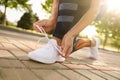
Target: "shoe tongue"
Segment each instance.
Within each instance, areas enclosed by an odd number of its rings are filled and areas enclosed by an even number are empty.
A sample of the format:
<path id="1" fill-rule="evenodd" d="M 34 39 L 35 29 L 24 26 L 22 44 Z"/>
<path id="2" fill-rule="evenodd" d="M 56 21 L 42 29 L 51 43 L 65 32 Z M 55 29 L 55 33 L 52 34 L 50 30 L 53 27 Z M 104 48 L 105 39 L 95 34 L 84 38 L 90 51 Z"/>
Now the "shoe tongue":
<path id="1" fill-rule="evenodd" d="M 54 45 L 57 46 L 57 43 L 55 39 L 51 39 L 50 38 L 49 43 Z"/>

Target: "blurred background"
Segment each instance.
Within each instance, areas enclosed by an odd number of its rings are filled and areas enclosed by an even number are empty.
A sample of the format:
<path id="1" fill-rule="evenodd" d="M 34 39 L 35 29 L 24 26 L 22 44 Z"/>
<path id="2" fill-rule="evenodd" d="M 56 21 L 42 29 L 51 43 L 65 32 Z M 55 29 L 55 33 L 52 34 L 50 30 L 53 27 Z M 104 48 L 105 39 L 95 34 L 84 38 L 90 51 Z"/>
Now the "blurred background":
<path id="1" fill-rule="evenodd" d="M 49 19 L 51 13 L 51 9 L 53 0 L 0 0 L 0 27 L 8 27 L 20 30 L 28 31 L 32 32 L 36 32 L 33 29 L 33 23 L 37 21 L 38 20 L 45 19 Z M 101 41 L 101 45 L 100 47 L 101 49 L 105 49 L 113 51 L 120 52 L 120 17 L 120 0 L 103 0 L 102 6 L 101 7 L 100 12 L 97 18 L 86 28 L 79 34 L 79 37 L 88 37 L 95 36 L 99 37 Z"/>

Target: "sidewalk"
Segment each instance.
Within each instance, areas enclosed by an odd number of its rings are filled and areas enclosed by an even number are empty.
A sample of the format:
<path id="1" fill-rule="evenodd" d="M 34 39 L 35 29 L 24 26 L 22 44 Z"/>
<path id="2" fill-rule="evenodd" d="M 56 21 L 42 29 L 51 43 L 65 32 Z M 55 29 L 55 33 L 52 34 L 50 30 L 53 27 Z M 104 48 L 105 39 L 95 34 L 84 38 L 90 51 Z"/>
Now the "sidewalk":
<path id="1" fill-rule="evenodd" d="M 74 53 L 63 63 L 59 63 L 51 64 L 49 65 L 36 62 L 33 61 L 28 58 L 27 55 L 28 52 L 33 50 L 35 49 L 34 45 L 35 47 L 36 42 L 39 37 L 37 36 L 27 34 L 23 33 L 16 32 L 12 31 L 0 30 L 0 80 L 120 80 L 120 53 L 110 52 L 111 51 L 100 50 L 100 56 L 98 60 L 92 60 L 87 58 L 87 57 L 89 50 L 88 48 L 84 48 Z M 40 48 L 42 45 L 41 43 Z"/>

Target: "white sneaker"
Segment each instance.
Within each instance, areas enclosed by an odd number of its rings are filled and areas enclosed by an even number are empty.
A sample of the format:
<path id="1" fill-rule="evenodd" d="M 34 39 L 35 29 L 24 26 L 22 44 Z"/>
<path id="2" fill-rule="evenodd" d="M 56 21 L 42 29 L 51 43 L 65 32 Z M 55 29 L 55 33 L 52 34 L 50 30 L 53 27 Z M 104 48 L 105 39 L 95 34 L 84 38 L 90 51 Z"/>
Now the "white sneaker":
<path id="1" fill-rule="evenodd" d="M 89 57 L 93 59 L 98 59 L 99 55 L 99 53 L 98 49 L 100 44 L 100 40 L 97 38 L 93 38 L 92 41 L 93 39 L 96 43 L 97 44 L 93 47 L 90 47 L 90 53 Z"/>
<path id="2" fill-rule="evenodd" d="M 61 62 L 65 61 L 65 58 L 60 56 L 59 51 L 55 48 L 57 47 L 57 43 L 56 40 L 52 39 L 50 39 L 47 44 L 43 47 L 29 53 L 28 56 L 29 58 L 35 61 L 37 61 L 43 63 L 49 64 L 54 63 L 57 61 Z"/>

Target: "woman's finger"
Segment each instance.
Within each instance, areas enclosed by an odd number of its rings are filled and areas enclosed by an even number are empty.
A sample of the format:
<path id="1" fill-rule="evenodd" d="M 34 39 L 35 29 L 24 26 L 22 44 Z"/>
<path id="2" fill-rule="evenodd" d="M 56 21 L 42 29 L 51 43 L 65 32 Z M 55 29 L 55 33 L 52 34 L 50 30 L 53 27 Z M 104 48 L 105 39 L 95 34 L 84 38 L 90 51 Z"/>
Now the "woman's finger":
<path id="1" fill-rule="evenodd" d="M 65 58 L 69 57 L 69 56 L 72 51 L 72 47 L 70 47 L 70 49 L 69 47 L 65 56 Z"/>

